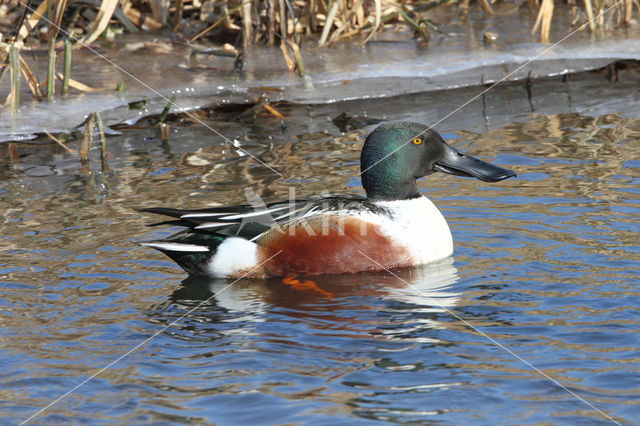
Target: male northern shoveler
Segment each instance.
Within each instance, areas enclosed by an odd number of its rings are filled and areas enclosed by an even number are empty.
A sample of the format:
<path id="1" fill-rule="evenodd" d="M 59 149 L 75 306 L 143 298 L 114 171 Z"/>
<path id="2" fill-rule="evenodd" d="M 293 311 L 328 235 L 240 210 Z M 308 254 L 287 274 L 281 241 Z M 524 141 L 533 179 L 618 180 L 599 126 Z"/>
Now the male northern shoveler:
<path id="1" fill-rule="evenodd" d="M 335 195 L 292 200 L 267 204 L 260 208 L 248 205 L 190 210 L 180 210 L 169 208 L 148 208 L 141 211 L 161 214 L 176 218 L 160 224 L 180 225 L 189 228 L 165 239 L 144 243 L 165 253 L 190 274 L 218 277 L 255 277 L 336 274 L 424 264 L 448 257 L 453 253 L 452 237 L 444 217 L 430 200 L 419 193 L 416 186 L 416 179 L 438 171 L 493 182 L 516 176 L 515 172 L 485 162 L 463 153 L 448 145 L 437 132 L 417 123 L 398 122 L 382 124 L 367 137 L 361 153 L 361 177 L 367 198 L 351 195 Z"/>

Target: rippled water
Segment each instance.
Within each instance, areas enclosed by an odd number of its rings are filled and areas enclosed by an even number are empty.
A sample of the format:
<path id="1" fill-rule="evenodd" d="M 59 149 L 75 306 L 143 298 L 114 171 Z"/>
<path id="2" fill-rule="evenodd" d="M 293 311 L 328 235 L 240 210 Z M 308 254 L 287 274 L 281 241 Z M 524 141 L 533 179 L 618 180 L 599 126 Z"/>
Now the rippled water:
<path id="1" fill-rule="evenodd" d="M 226 423 L 365 423 L 377 421 L 459 424 L 471 422 L 597 424 L 615 421 L 628 424 L 640 419 L 640 261 L 640 118 L 614 102 L 609 113 L 505 114 L 491 123 L 451 118 L 440 130 L 453 146 L 518 171 L 518 178 L 494 184 L 437 174 L 420 181 L 420 189 L 440 207 L 452 229 L 456 248 L 453 258 L 441 263 L 392 273 L 362 274 L 314 278 L 319 290 L 297 291 L 277 280 L 210 281 L 190 278 L 160 253 L 136 245 L 136 241 L 169 235 L 174 229 L 145 227 L 154 219 L 135 210 L 155 205 L 183 207 L 243 201 L 247 186 L 266 199 L 285 198 L 292 187 L 300 197 L 327 189 L 336 192 L 363 192 L 358 177 L 358 159 L 363 137 L 373 126 L 341 134 L 328 120 L 337 110 L 289 105 L 279 106 L 291 125 L 283 134 L 278 120 L 230 111 L 208 114 L 210 124 L 283 174 L 282 178 L 192 124 L 175 125 L 170 142 L 159 141 L 153 128 L 142 126 L 109 139 L 111 171 L 101 176 L 83 173 L 77 158 L 52 145 L 18 145 L 11 159 L 5 153 L 0 160 L 0 289 L 0 364 L 0 411 L 8 424 L 23 421 L 93 375 L 99 374 L 38 415 L 34 422 Z M 429 102 L 418 97 L 339 106 L 360 115 L 365 110 L 393 108 L 392 118 L 416 118 Z"/>

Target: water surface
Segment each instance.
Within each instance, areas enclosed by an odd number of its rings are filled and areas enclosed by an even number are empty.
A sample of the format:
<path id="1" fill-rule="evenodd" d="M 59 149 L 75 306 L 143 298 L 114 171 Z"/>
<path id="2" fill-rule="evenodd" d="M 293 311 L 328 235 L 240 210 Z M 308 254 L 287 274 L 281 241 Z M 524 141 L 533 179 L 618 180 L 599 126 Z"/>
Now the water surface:
<path id="1" fill-rule="evenodd" d="M 0 159 L 0 317 L 3 325 L 0 334 L 0 410 L 6 423 L 21 422 L 143 341 L 155 337 L 37 416 L 35 423 L 377 423 L 523 423 L 606 424 L 614 420 L 628 425 L 640 418 L 640 333 L 639 312 L 640 115 L 628 98 L 600 98 L 597 114 L 582 103 L 566 104 L 572 83 L 549 82 L 551 90 L 535 92 L 529 102 L 523 89 L 509 85 L 437 128 L 455 147 L 518 172 L 518 178 L 494 184 L 439 174 L 421 180 L 418 187 L 440 208 L 453 230 L 455 255 L 442 263 L 398 271 L 313 278 L 321 291 L 297 291 L 275 279 L 230 281 L 189 278 L 162 254 L 137 245 L 137 241 L 170 235 L 176 228 L 147 228 L 154 218 L 135 210 L 149 206 L 200 207 L 210 204 L 244 202 L 246 187 L 267 200 L 286 198 L 292 188 L 299 197 L 323 191 L 362 193 L 357 166 L 363 136 L 375 126 L 339 131 L 330 121 L 338 112 L 426 122 L 444 113 L 430 109 L 432 98 L 419 96 L 327 106 L 280 105 L 289 125 L 284 133 L 277 119 L 235 111 L 203 113 L 208 123 L 281 173 L 283 178 L 195 124 L 175 124 L 169 142 L 160 141 L 154 128 L 143 125 L 109 138 L 109 173 L 84 172 L 75 156 L 53 145 L 19 145 L 13 161 L 4 153 Z M 470 92 L 439 93 L 440 102 L 454 105 Z M 611 83 L 598 77 L 597 91 Z"/>

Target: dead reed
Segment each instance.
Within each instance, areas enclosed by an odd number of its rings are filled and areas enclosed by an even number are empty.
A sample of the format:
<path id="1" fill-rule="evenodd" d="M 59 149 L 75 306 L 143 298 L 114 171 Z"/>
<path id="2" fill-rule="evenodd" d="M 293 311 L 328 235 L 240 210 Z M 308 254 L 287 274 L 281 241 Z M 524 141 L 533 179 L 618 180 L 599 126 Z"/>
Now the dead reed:
<path id="1" fill-rule="evenodd" d="M 80 150 L 80 156 L 83 167 L 88 170 L 89 160 L 89 152 L 95 144 L 95 135 L 97 130 L 98 137 L 100 144 L 100 156 L 102 171 L 104 172 L 108 171 L 106 138 L 103 123 L 99 114 L 97 113 L 91 113 L 86 120 Z"/>

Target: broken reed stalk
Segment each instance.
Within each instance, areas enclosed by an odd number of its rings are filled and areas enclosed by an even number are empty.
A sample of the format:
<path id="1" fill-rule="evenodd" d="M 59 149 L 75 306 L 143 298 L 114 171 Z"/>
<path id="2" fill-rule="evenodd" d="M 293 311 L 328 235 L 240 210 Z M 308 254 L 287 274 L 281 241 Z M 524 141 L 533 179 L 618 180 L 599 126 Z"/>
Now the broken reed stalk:
<path id="1" fill-rule="evenodd" d="M 537 30 L 540 26 L 540 37 L 541 43 L 549 43 L 549 38 L 550 26 L 553 14 L 554 5 L 552 0 L 542 0 L 540 7 L 539 12 L 537 16 L 536 21 L 532 30 L 533 35 Z"/>
<path id="2" fill-rule="evenodd" d="M 48 57 L 47 82 L 47 101 L 52 102 L 53 98 L 55 78 L 55 59 L 56 61 L 55 42 L 56 34 L 54 21 L 54 8 L 55 0 L 47 0 L 48 32 L 48 42 L 49 46 Z"/>
<path id="3" fill-rule="evenodd" d="M 242 9 L 243 31 L 243 47 L 246 49 L 251 41 L 252 23 L 252 17 L 251 12 L 252 0 L 242 0 Z"/>
<path id="4" fill-rule="evenodd" d="M 584 0 L 585 11 L 586 11 L 588 21 L 590 30 L 592 33 L 595 32 L 596 28 L 596 23 L 594 19 L 593 10 L 591 2 L 591 0 Z"/>
<path id="5" fill-rule="evenodd" d="M 15 163 L 19 162 L 19 155 L 17 145 L 16 143 L 8 143 L 7 146 L 8 150 L 9 158 L 11 162 Z"/>
<path id="6" fill-rule="evenodd" d="M 64 43 L 64 65 L 63 74 L 62 87 L 61 91 L 62 95 L 66 95 L 68 91 L 71 65 L 71 42 L 67 39 Z"/>
<path id="7" fill-rule="evenodd" d="M 296 30 L 297 21 L 296 18 L 294 11 L 289 0 L 285 0 L 285 4 L 289 13 L 291 17 L 292 26 L 291 30 L 292 30 L 293 41 L 298 45 L 300 44 L 299 36 L 297 31 Z M 288 31 L 286 34 L 288 35 Z"/>
<path id="8" fill-rule="evenodd" d="M 554 7 L 554 0 L 542 0 L 542 6 L 543 14 L 541 24 L 541 43 L 549 43 L 549 39 L 550 27 L 553 15 Z"/>
<path id="9" fill-rule="evenodd" d="M 93 143 L 93 137 L 95 128 L 95 124 L 94 113 L 89 115 L 89 116 L 85 124 L 85 128 L 84 130 L 80 148 L 80 155 L 81 161 L 83 165 L 83 170 L 88 164 L 88 157 L 89 151 Z"/>
<path id="10" fill-rule="evenodd" d="M 624 24 L 628 25 L 631 23 L 632 7 L 633 5 L 632 0 L 624 0 L 624 5 L 625 9 L 624 14 L 624 21 L 623 19 Z"/>
<path id="11" fill-rule="evenodd" d="M 32 94 L 38 101 L 42 101 L 42 94 L 40 90 L 40 86 L 37 78 L 33 74 L 24 59 L 20 54 L 19 56 L 20 64 L 20 68 L 23 75 Z"/>
<path id="12" fill-rule="evenodd" d="M 176 105 L 175 104 L 176 95 L 175 94 L 171 96 L 171 97 L 161 113 L 158 119 L 158 123 L 164 123 L 166 120 L 172 106 Z"/>
<path id="13" fill-rule="evenodd" d="M 287 34 L 288 33 L 287 28 L 287 24 L 286 11 L 284 3 L 284 0 L 278 0 L 279 11 L 280 19 L 280 34 L 281 44 L 283 44 Z"/>
<path id="14" fill-rule="evenodd" d="M 221 18 L 205 29 L 200 32 L 190 39 L 191 44 L 192 43 L 213 29 L 220 24 L 224 22 L 230 21 L 230 17 L 227 13 Z M 241 6 L 237 6 L 231 9 L 225 8 L 226 12 L 231 12 L 238 10 Z"/>
<path id="15" fill-rule="evenodd" d="M 280 46 L 281 52 L 285 61 L 287 68 L 289 71 L 293 71 L 295 68 L 295 63 L 291 58 L 288 52 L 285 41 L 281 39 Z"/>
<path id="16" fill-rule="evenodd" d="M 493 11 L 491 5 L 488 0 L 479 0 L 479 5 L 485 14 L 489 15 L 493 15 Z"/>
<path id="17" fill-rule="evenodd" d="M 107 152 L 106 137 L 104 128 L 103 123 L 99 114 L 97 113 L 93 113 L 94 120 L 97 126 L 100 141 L 100 145 L 101 151 L 100 150 L 101 166 L 103 172 L 108 171 L 107 156 Z"/>
<path id="18" fill-rule="evenodd" d="M 89 172 L 89 152 L 94 144 L 94 134 L 97 127 L 100 143 L 100 153 L 102 172 L 108 171 L 106 138 L 103 123 L 98 113 L 95 112 L 90 114 L 86 122 L 80 149 L 80 156 L 84 174 Z"/>
<path id="19" fill-rule="evenodd" d="M 162 141 L 168 141 L 170 137 L 170 124 L 165 123 L 161 123 L 159 124 L 160 132 L 160 137 Z"/>
<path id="20" fill-rule="evenodd" d="M 267 45 L 272 46 L 275 42 L 275 21 L 276 23 L 275 14 L 275 1 L 270 1 L 269 4 L 268 14 L 267 19 L 268 17 L 267 36 Z"/>
<path id="21" fill-rule="evenodd" d="M 11 100 L 10 105 L 11 115 L 17 115 L 18 111 L 19 104 L 20 86 L 20 64 L 19 49 L 14 44 L 10 48 L 9 58 L 11 75 L 11 87 L 10 96 Z"/>
<path id="22" fill-rule="evenodd" d="M 322 31 L 321 36 L 318 42 L 318 45 L 323 45 L 327 39 L 334 20 L 338 11 L 339 1 L 337 0 L 333 0 L 332 4 L 326 19 L 325 24 Z"/>
<path id="23" fill-rule="evenodd" d="M 287 43 L 293 52 L 294 54 L 296 69 L 300 77 L 304 77 L 305 73 L 305 70 L 302 55 L 299 46 L 294 42 L 287 40 L 286 41 Z"/>
<path id="24" fill-rule="evenodd" d="M 175 11 L 173 16 L 172 29 L 174 32 L 177 31 L 183 13 L 184 7 L 184 0 L 176 0 L 175 5 Z"/>
<path id="25" fill-rule="evenodd" d="M 52 140 L 55 142 L 69 153 L 78 154 L 78 151 L 72 149 L 66 146 L 62 141 L 51 134 L 49 132 L 45 131 L 44 133 Z"/>
<path id="26" fill-rule="evenodd" d="M 381 18 L 382 13 L 380 0 L 376 0 L 375 3 L 375 7 L 376 15 L 373 29 L 371 31 L 362 44 L 366 44 L 373 36 L 377 31 L 379 29 Z"/>

